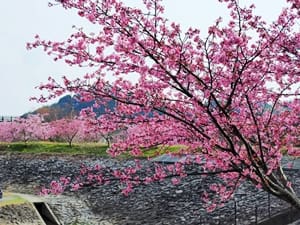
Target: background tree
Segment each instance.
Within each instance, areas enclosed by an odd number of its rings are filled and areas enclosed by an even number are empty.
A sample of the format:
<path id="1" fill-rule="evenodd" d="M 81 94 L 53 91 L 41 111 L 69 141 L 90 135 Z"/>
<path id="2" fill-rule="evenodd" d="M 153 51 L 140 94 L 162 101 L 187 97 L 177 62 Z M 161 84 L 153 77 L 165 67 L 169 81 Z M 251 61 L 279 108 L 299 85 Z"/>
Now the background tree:
<path id="1" fill-rule="evenodd" d="M 57 120 L 50 122 L 51 131 L 51 135 L 52 139 L 59 141 L 64 141 L 68 143 L 69 147 L 72 147 L 72 144 L 76 136 L 80 131 L 82 128 L 82 121 L 77 119 L 59 119 L 61 120 Z"/>
<path id="2" fill-rule="evenodd" d="M 26 145 L 28 141 L 38 140 L 39 136 L 38 134 L 42 126 L 42 121 L 40 116 L 38 115 L 29 115 L 25 118 L 18 118 L 14 121 L 13 121 L 17 129 L 17 132 L 18 140 L 23 141 Z"/>
<path id="3" fill-rule="evenodd" d="M 36 136 L 38 140 L 45 141 L 47 141 L 51 139 L 51 135 L 52 135 L 50 123 L 46 122 L 42 122 L 37 128 L 36 132 Z"/>
<path id="4" fill-rule="evenodd" d="M 6 142 L 21 141 L 27 144 L 28 141 L 38 140 L 42 125 L 42 120 L 40 116 L 38 115 L 29 115 L 25 118 L 17 118 L 14 120 L 10 122 L 4 122 L 0 123 L 0 140 Z"/>
<path id="5" fill-rule="evenodd" d="M 106 114 L 99 117 L 97 117 L 97 114 L 93 111 L 93 107 L 90 107 L 85 109 L 81 111 L 81 119 L 83 122 L 83 129 L 84 134 L 82 134 L 83 139 L 88 139 L 98 141 L 105 141 L 108 147 L 111 147 L 112 142 L 118 137 L 119 140 L 120 138 L 120 134 L 124 132 L 124 128 L 126 128 L 126 126 L 121 123 L 114 123 L 108 122 L 107 116 Z"/>
<path id="6" fill-rule="evenodd" d="M 18 129 L 15 122 L 7 122 L 5 121 L 0 123 L 0 141 L 5 142 L 9 142 L 16 141 L 17 139 Z"/>
<path id="7" fill-rule="evenodd" d="M 292 156 L 298 155 L 299 149 L 294 147 L 299 133 L 300 102 L 299 98 L 300 67 L 299 52 L 300 47 L 299 20 L 299 10 L 300 4 L 298 0 L 288 0 L 289 8 L 283 9 L 277 20 L 269 24 L 260 17 L 253 14 L 254 6 L 240 7 L 237 0 L 219 0 L 228 5 L 231 18 L 228 24 L 223 24 L 221 17 L 209 29 L 206 38 L 200 37 L 200 30 L 192 28 L 182 32 L 179 24 L 170 21 L 163 17 L 163 7 L 160 0 L 143 0 L 144 7 L 140 9 L 127 6 L 117 0 L 88 1 L 56 0 L 66 9 L 76 9 L 79 16 L 83 17 L 99 28 L 99 33 L 89 34 L 80 29 L 73 34 L 65 41 L 59 42 L 42 40 L 37 35 L 35 42 L 28 44 L 27 48 L 43 47 L 46 52 L 54 56 L 54 60 L 64 60 L 68 65 L 89 66 L 93 72 L 72 81 L 64 76 L 62 84 L 51 79 L 39 88 L 50 90 L 49 98 L 68 92 L 72 92 L 82 97 L 82 101 L 95 100 L 96 104 L 114 99 L 117 104 L 114 112 L 106 112 L 104 124 L 124 124 L 130 128 L 134 125 L 141 126 L 149 137 L 145 138 L 129 135 L 127 140 L 112 145 L 109 151 L 113 156 L 134 148 L 137 152 L 150 143 L 170 145 L 177 144 L 185 146 L 185 151 L 196 154 L 205 160 L 205 164 L 200 166 L 206 174 L 218 173 L 224 184 L 211 187 L 225 199 L 232 196 L 234 189 L 246 180 L 295 206 L 300 210 L 300 201 L 295 192 L 291 183 L 285 175 L 281 165 L 283 153 Z M 166 175 L 159 169 L 154 180 L 161 179 Z M 41 97 L 39 101 L 45 101 L 48 97 Z M 108 75 L 115 77 L 114 81 L 110 80 Z M 128 187 L 134 185 L 127 180 Z M 132 76 L 137 79 L 132 82 Z"/>

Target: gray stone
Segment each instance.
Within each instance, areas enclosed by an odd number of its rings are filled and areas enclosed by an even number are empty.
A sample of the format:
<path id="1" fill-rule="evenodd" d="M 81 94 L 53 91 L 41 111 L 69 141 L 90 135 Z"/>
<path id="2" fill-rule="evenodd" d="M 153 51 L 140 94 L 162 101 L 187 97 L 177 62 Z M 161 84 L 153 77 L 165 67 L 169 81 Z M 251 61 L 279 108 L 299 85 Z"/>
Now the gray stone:
<path id="1" fill-rule="evenodd" d="M 162 225 L 175 224 L 193 225 L 202 224 L 233 224 L 236 216 L 239 225 L 248 224 L 255 221 L 255 208 L 257 208 L 257 219 L 266 218 L 268 214 L 268 195 L 264 192 L 259 192 L 248 183 L 244 183 L 238 190 L 235 196 L 236 203 L 232 200 L 226 203 L 224 207 L 216 209 L 213 213 L 207 213 L 201 200 L 201 195 L 204 189 L 208 189 L 210 184 L 218 181 L 218 177 L 203 177 L 189 176 L 183 178 L 179 185 L 173 186 L 169 180 L 136 187 L 133 193 L 126 197 L 120 193 L 120 186 L 119 182 L 113 182 L 108 185 L 85 187 L 78 192 L 67 191 L 61 196 L 47 196 L 47 201 L 56 215 L 65 225 L 77 222 L 91 224 L 122 224 L 138 225 L 142 224 L 153 225 L 164 224 Z M 38 193 L 41 187 L 46 186 L 53 180 L 57 180 L 62 176 L 76 177 L 82 163 L 91 166 L 98 164 L 108 168 L 123 168 L 135 165 L 133 160 L 123 160 L 119 161 L 115 159 L 90 157 L 76 157 L 38 156 L 6 154 L 0 156 L 0 187 L 9 188 L 19 192 Z M 271 201 L 270 209 L 275 213 L 289 206 L 275 197 L 270 197 Z M 286 171 L 296 185 L 298 193 L 300 189 L 300 179 L 296 170 Z M 141 161 L 142 167 L 153 169 L 153 163 L 148 161 Z M 141 175 L 146 175 L 150 172 L 146 169 L 140 171 Z M 237 206 L 235 216 L 235 205 Z"/>

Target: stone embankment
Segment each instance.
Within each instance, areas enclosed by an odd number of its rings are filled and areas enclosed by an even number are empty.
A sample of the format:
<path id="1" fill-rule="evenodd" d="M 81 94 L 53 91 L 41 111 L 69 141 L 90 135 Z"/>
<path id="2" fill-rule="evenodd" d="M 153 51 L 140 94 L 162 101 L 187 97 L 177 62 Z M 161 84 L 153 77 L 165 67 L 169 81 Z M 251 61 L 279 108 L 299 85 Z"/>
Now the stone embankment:
<path id="1" fill-rule="evenodd" d="M 48 203 L 60 221 L 64 224 L 107 225 L 111 224 L 130 225 L 138 225 L 142 224 L 151 225 L 178 225 L 182 224 L 186 225 L 211 224 L 236 224 L 249 224 L 289 206 L 286 203 L 279 201 L 263 192 L 259 192 L 250 185 L 244 184 L 238 191 L 234 200 L 232 200 L 222 208 L 208 214 L 204 208 L 201 199 L 201 193 L 217 178 L 211 177 L 202 178 L 198 177 L 189 176 L 183 179 L 181 183 L 175 186 L 168 181 L 146 185 L 140 185 L 127 197 L 120 193 L 120 183 L 112 183 L 107 185 L 92 187 L 86 187 L 79 191 L 75 192 L 67 192 L 59 196 L 51 196 L 44 198 Z M 72 156 L 48 156 L 8 154 L 2 154 L 0 157 L 0 186 L 5 189 L 10 189 L 14 191 L 30 193 L 38 193 L 41 187 L 50 183 L 51 180 L 56 180 L 62 176 L 71 176 L 78 173 L 81 164 L 93 165 L 100 164 L 113 168 L 125 167 L 133 164 L 133 161 L 120 161 L 113 159 L 100 159 L 92 157 Z M 297 187 L 300 187 L 300 178 L 294 170 L 288 172 L 293 178 Z M 142 161 L 143 166 L 151 168 L 152 162 L 146 161 Z"/>
<path id="2" fill-rule="evenodd" d="M 0 225 L 15 225 L 20 224 L 25 225 L 44 225 L 41 221 L 36 212 L 29 203 L 22 203 L 24 204 L 14 205 L 8 205 L 0 207 Z"/>

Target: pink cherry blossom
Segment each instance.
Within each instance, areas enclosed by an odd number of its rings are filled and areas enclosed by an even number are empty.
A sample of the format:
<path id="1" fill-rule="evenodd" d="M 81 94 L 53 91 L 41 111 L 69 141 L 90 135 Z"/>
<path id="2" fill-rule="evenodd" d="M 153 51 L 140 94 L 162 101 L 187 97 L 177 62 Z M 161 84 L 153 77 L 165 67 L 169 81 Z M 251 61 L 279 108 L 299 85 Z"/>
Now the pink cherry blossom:
<path id="1" fill-rule="evenodd" d="M 218 184 L 211 187 L 222 199 L 227 199 L 238 186 L 247 180 L 300 209 L 300 202 L 282 169 L 281 160 L 283 156 L 283 149 L 287 149 L 286 154 L 292 157 L 299 156 L 299 139 L 300 103 L 299 99 L 300 87 L 300 69 L 299 51 L 300 47 L 299 20 L 299 0 L 288 0 L 289 7 L 283 9 L 275 21 L 268 23 L 261 17 L 254 14 L 254 5 L 241 7 L 236 0 L 218 0 L 223 4 L 227 4 L 231 20 L 225 25 L 220 18 L 209 27 L 207 36 L 203 39 L 199 30 L 190 28 L 184 32 L 180 25 L 165 18 L 162 0 L 143 0 L 145 7 L 141 9 L 127 6 L 119 0 L 101 1 L 91 0 L 81 1 L 65 0 L 59 1 L 66 10 L 77 10 L 78 14 L 100 29 L 96 36 L 85 33 L 83 29 L 76 31 L 63 41 L 46 41 L 37 35 L 32 43 L 27 44 L 28 49 L 40 47 L 55 60 L 61 60 L 70 66 L 89 66 L 92 72 L 72 81 L 65 77 L 62 82 L 49 78 L 48 82 L 40 86 L 40 90 L 48 90 L 49 94 L 36 99 L 42 102 L 70 92 L 80 96 L 82 101 L 95 100 L 95 108 L 114 100 L 116 104 L 115 108 L 98 117 L 87 112 L 81 113 L 84 118 L 95 124 L 99 133 L 118 133 L 108 151 L 113 157 L 129 151 L 133 156 L 141 154 L 144 148 L 178 145 L 183 147 L 182 152 L 199 155 L 198 159 L 193 162 L 193 158 L 185 163 L 195 163 L 207 174 L 217 174 L 223 181 L 223 187 Z M 175 175 L 181 177 L 187 176 L 183 165 L 176 164 L 173 171 L 157 165 L 152 176 L 142 179 L 144 183 L 162 180 Z M 111 172 L 125 185 L 122 193 L 127 194 L 132 191 L 135 170 Z M 209 211 L 214 209 L 218 205 L 217 198 L 209 200 L 212 196 L 206 196 Z"/>

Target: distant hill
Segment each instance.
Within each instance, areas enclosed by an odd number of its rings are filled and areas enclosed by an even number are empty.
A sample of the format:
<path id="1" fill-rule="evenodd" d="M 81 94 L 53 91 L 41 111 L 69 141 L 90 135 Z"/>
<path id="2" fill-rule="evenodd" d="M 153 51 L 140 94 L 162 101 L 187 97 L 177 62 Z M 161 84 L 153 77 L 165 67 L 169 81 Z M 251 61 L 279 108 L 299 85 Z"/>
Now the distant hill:
<path id="1" fill-rule="evenodd" d="M 47 122 L 64 118 L 72 118 L 79 115 L 80 111 L 85 108 L 92 107 L 94 103 L 94 101 L 87 102 L 83 102 L 79 101 L 76 97 L 70 95 L 66 95 L 66 96 L 60 98 L 57 103 L 55 103 L 51 105 L 42 107 L 32 112 L 23 115 L 20 117 L 25 117 L 29 114 L 40 114 L 44 116 L 44 120 Z M 104 114 L 106 109 L 108 109 L 114 111 L 116 105 L 116 101 L 110 100 L 107 105 L 103 105 L 96 109 L 93 110 L 95 111 L 97 115 L 101 115 Z M 262 112 L 269 111 L 270 111 L 272 107 L 267 103 L 261 103 L 262 111 Z M 154 114 L 150 112 L 147 116 L 152 117 L 153 115 Z M 138 113 L 134 115 L 138 115 L 140 113 Z M 239 110 L 236 111 L 239 112 Z M 1 117 L 0 120 L 1 122 Z"/>
<path id="2" fill-rule="evenodd" d="M 30 113 L 25 114 L 24 117 L 28 114 L 40 114 L 44 116 L 45 121 L 51 121 L 60 119 L 65 118 L 72 118 L 75 116 L 79 115 L 80 111 L 85 108 L 93 106 L 94 102 L 95 101 L 85 102 L 78 101 L 77 98 L 67 95 L 58 100 L 58 102 L 51 105 L 42 107 Z M 104 114 L 104 113 L 107 108 L 111 110 L 114 110 L 115 106 L 115 101 L 111 101 L 105 106 L 103 105 L 96 109 L 94 109 L 94 110 L 98 116 L 99 115 Z"/>

